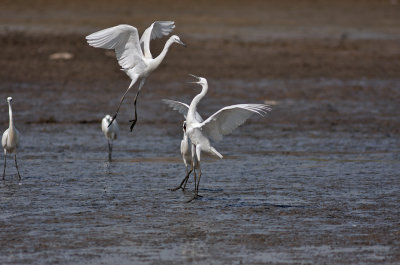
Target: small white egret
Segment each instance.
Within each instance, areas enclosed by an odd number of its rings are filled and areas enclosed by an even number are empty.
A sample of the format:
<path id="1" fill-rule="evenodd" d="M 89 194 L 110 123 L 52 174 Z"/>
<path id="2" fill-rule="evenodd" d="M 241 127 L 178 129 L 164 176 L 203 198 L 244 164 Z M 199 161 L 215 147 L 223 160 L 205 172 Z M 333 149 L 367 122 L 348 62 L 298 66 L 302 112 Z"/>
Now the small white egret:
<path id="1" fill-rule="evenodd" d="M 106 115 L 102 120 L 102 130 L 104 134 L 108 141 L 108 146 L 109 154 L 108 156 L 110 163 L 112 159 L 112 152 L 113 144 L 113 140 L 117 139 L 119 132 L 119 128 L 118 124 L 116 120 L 111 124 L 112 119 L 110 115 Z"/>
<path id="2" fill-rule="evenodd" d="M 194 146 L 191 144 L 189 139 L 186 133 L 186 121 L 184 121 L 183 124 L 183 138 L 181 142 L 181 153 L 183 161 L 185 165 L 186 171 L 186 175 L 185 177 L 180 184 L 180 185 L 175 188 L 170 189 L 171 191 L 175 191 L 179 189 L 185 190 L 187 182 L 192 171 L 198 169 L 198 166 L 196 158 L 193 164 L 192 159 L 192 152 L 194 152 Z M 170 100 L 163 100 L 164 102 L 168 102 Z"/>
<path id="3" fill-rule="evenodd" d="M 19 141 L 20 135 L 18 131 L 15 127 L 13 122 L 12 109 L 11 103 L 12 101 L 12 97 L 8 97 L 7 100 L 9 108 L 9 128 L 3 133 L 2 138 L 2 146 L 4 150 L 4 163 L 3 176 L 3 180 L 5 179 L 6 161 L 7 152 L 9 153 L 13 153 L 15 154 L 14 159 L 15 157 L 15 164 L 18 174 L 19 179 L 21 180 L 21 178 L 18 167 L 17 160 L 17 149 L 19 145 Z"/>
<path id="4" fill-rule="evenodd" d="M 204 121 L 199 121 L 197 110 L 197 106 L 200 101 L 206 94 L 208 90 L 208 84 L 205 78 L 193 76 L 199 80 L 191 83 L 201 84 L 202 88 L 201 93 L 195 96 L 189 107 L 187 104 L 175 101 L 165 101 L 169 106 L 178 111 L 186 117 L 186 132 L 194 148 L 192 152 L 192 162 L 196 158 L 199 174 L 198 178 L 195 171 L 195 193 L 193 197 L 190 201 L 198 197 L 198 193 L 201 174 L 201 168 L 200 164 L 201 160 L 201 152 L 205 152 L 217 156 L 222 159 L 223 157 L 210 143 L 210 139 L 214 141 L 218 141 L 222 140 L 223 136 L 229 134 L 235 129 L 241 125 L 254 113 L 263 116 L 269 111 L 271 110 L 269 106 L 264 104 L 241 104 L 228 106 L 221 109 Z"/>
<path id="5" fill-rule="evenodd" d="M 191 172 L 194 170 L 198 169 L 198 165 L 195 157 L 194 163 L 192 163 L 192 152 L 194 152 L 194 146 L 191 144 L 186 132 L 186 120 L 183 123 L 183 138 L 181 142 L 181 153 L 186 169 L 186 176 L 182 181 L 180 185 L 170 190 L 174 191 L 180 189 L 185 190 L 185 188 Z M 186 104 L 178 101 L 163 99 L 162 101 L 169 106 L 175 110 L 177 110 L 184 115 L 185 120 L 186 119 L 189 106 Z M 203 119 L 200 114 L 196 111 L 195 117 L 198 122 L 203 122 Z"/>
<path id="6" fill-rule="evenodd" d="M 111 124 L 116 117 L 120 107 L 127 93 L 136 82 L 138 80 L 140 80 L 140 84 L 134 99 L 135 116 L 133 120 L 130 120 L 131 124 L 130 128 L 131 132 L 137 121 L 137 113 L 136 106 L 137 98 L 144 84 L 146 79 L 160 64 L 166 55 L 169 48 L 173 43 L 177 43 L 186 46 L 177 35 L 171 36 L 167 41 L 161 53 L 155 58 L 153 58 L 150 49 L 150 40 L 167 36 L 175 28 L 174 21 L 155 21 L 151 26 L 146 29 L 139 41 L 139 34 L 135 27 L 128 25 L 120 25 L 102 30 L 91 34 L 86 37 L 88 44 L 97 48 L 114 49 L 118 62 L 122 69 L 132 80 L 128 88 L 121 99 L 115 114 L 112 119 Z"/>

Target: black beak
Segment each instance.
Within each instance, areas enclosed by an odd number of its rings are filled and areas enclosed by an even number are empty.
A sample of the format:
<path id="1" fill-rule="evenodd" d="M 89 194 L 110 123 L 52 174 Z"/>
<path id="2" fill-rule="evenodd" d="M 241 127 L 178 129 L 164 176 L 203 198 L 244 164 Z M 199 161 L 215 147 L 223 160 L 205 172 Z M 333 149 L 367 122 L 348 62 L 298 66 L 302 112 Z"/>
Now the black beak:
<path id="1" fill-rule="evenodd" d="M 179 41 L 178 43 L 184 46 L 185 47 L 187 47 L 187 45 L 180 40 Z"/>

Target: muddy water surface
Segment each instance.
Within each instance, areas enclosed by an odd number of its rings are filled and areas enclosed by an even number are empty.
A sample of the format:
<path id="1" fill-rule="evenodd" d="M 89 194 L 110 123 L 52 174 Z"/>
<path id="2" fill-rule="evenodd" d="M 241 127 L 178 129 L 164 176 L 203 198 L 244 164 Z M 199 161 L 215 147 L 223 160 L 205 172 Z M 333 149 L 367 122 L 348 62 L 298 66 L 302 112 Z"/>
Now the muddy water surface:
<path id="1" fill-rule="evenodd" d="M 128 123 L 121 122 L 121 137 L 115 142 L 113 163 L 107 162 L 107 145 L 100 129 L 100 123 L 46 123 L 40 122 L 21 124 L 20 129 L 23 133 L 23 143 L 19 157 L 22 181 L 18 181 L 12 163 L 8 164 L 6 181 L 0 183 L 0 234 L 2 245 L 0 259 L 2 264 L 56 263 L 85 264 L 106 264 L 110 263 L 129 264 L 174 264 L 183 262 L 200 264 L 293 263 L 343 262 L 356 263 L 394 263 L 399 257 L 399 195 L 400 143 L 398 137 L 382 132 L 367 133 L 369 126 L 338 124 L 327 129 L 323 120 L 319 124 L 319 118 L 309 118 L 316 109 L 329 109 L 328 102 L 311 100 L 300 101 L 284 100 L 273 106 L 274 110 L 267 118 L 253 117 L 250 122 L 215 146 L 226 157 L 222 160 L 205 157 L 200 192 L 203 197 L 191 203 L 184 202 L 191 196 L 193 181 L 189 182 L 189 192 L 172 192 L 167 189 L 177 185 L 184 176 L 184 166 L 179 157 L 179 147 L 181 136 L 181 117 L 166 107 L 157 103 L 158 99 L 149 92 L 140 104 L 150 107 L 150 114 L 145 114 L 133 133 L 128 132 Z M 348 113 L 356 120 L 373 108 L 382 113 L 389 113 L 396 105 L 370 102 L 363 107 L 350 101 L 336 101 L 334 108 Z M 282 121 L 274 123 L 276 116 L 292 108 L 300 112 L 305 125 L 295 127 Z M 212 96 L 202 108 L 205 113 L 211 113 L 224 101 Z M 56 113 L 55 120 L 61 120 L 66 112 Z M 381 115 L 372 115 L 377 119 L 392 119 Z M 160 117 L 165 117 L 166 122 L 160 122 Z"/>

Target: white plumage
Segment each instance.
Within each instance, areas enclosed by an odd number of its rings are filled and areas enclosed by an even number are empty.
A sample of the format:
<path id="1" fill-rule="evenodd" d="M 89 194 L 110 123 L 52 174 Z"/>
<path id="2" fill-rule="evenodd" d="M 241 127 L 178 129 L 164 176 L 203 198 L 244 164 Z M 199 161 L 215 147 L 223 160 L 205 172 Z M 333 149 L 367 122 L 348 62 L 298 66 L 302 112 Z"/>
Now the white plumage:
<path id="1" fill-rule="evenodd" d="M 132 80 L 128 88 L 121 99 L 116 112 L 113 117 L 111 123 L 116 117 L 120 107 L 127 93 L 136 82 L 140 80 L 139 87 L 134 100 L 135 115 L 130 128 L 131 132 L 137 121 L 137 115 L 136 104 L 139 93 L 144 84 L 146 79 L 160 64 L 166 55 L 169 48 L 173 43 L 177 43 L 186 46 L 177 35 L 171 36 L 167 41 L 160 55 L 153 59 L 150 50 L 150 41 L 156 38 L 160 38 L 169 34 L 175 27 L 174 22 L 170 21 L 156 21 L 148 28 L 144 32 L 140 41 L 138 32 L 135 27 L 128 25 L 120 25 L 99 31 L 86 36 L 87 41 L 89 45 L 97 48 L 114 49 L 118 62 L 122 69 Z"/>
<path id="2" fill-rule="evenodd" d="M 161 38 L 170 34 L 175 27 L 174 22 L 170 21 L 156 21 L 149 27 L 144 31 L 140 40 L 140 44 L 142 48 L 144 56 L 147 58 L 153 58 L 151 53 L 150 50 L 150 41 L 154 39 Z"/>
<path id="3" fill-rule="evenodd" d="M 3 180 L 5 179 L 6 161 L 7 153 L 14 153 L 15 163 L 15 164 L 18 174 L 19 179 L 22 179 L 21 178 L 18 167 L 16 155 L 17 155 L 17 149 L 19 145 L 20 138 L 20 134 L 19 132 L 15 127 L 13 122 L 12 107 L 11 105 L 12 99 L 11 97 L 8 97 L 7 100 L 9 108 L 9 128 L 5 130 L 5 131 L 2 136 L 2 146 L 4 150 L 4 161 L 3 176 Z"/>
<path id="4" fill-rule="evenodd" d="M 110 115 L 106 115 L 102 120 L 102 130 L 104 134 L 108 141 L 109 153 L 109 161 L 111 161 L 112 154 L 113 140 L 117 139 L 119 132 L 119 128 L 118 124 L 116 120 L 112 123 L 111 124 L 112 119 Z"/>
<path id="5" fill-rule="evenodd" d="M 186 133 L 186 121 L 184 121 L 183 124 L 183 138 L 180 146 L 181 154 L 186 170 L 186 174 L 183 180 L 181 181 L 180 185 L 175 188 L 169 190 L 175 191 L 179 189 L 185 190 L 187 182 L 192 171 L 198 169 L 198 165 L 196 157 L 191 156 L 193 151 L 194 153 L 194 145 L 191 144 L 189 139 Z M 166 102 L 169 100 L 164 100 L 162 101 Z"/>
<path id="6" fill-rule="evenodd" d="M 206 79 L 201 77 L 192 76 L 198 79 L 198 81 L 193 83 L 199 84 L 203 87 L 201 93 L 194 97 L 190 105 L 176 101 L 167 100 L 163 100 L 165 103 L 185 116 L 186 120 L 186 132 L 194 148 L 192 151 L 192 161 L 196 158 L 199 174 L 196 184 L 196 172 L 195 175 L 195 194 L 193 199 L 198 197 L 198 190 L 201 174 L 200 162 L 201 160 L 201 152 L 206 152 L 217 156 L 222 159 L 223 157 L 210 143 L 210 139 L 214 141 L 220 141 L 224 135 L 230 134 L 235 129 L 244 123 L 251 115 L 256 114 L 263 116 L 272 109 L 267 105 L 261 104 L 240 104 L 228 106 L 221 109 L 204 121 L 199 119 L 200 116 L 197 112 L 197 106 L 200 101 L 206 94 L 208 90 L 208 84 Z"/>

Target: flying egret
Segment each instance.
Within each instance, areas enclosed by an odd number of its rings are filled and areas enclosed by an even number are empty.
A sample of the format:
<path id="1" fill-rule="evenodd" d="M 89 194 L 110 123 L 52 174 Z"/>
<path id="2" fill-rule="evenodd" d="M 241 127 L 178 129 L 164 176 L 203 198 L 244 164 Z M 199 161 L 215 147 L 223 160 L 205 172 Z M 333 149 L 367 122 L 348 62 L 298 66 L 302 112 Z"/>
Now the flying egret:
<path id="1" fill-rule="evenodd" d="M 108 141 L 108 147 L 109 153 L 108 157 L 110 162 L 111 162 L 113 140 L 117 139 L 119 132 L 119 128 L 118 124 L 116 120 L 111 124 L 112 119 L 110 115 L 106 115 L 102 120 L 102 130 L 104 134 Z"/>
<path id="2" fill-rule="evenodd" d="M 12 101 L 12 97 L 8 97 L 7 100 L 9 108 L 9 128 L 3 133 L 2 138 L 2 146 L 4 150 L 4 163 L 3 176 L 3 180 L 5 179 L 6 161 L 7 152 L 10 153 L 14 153 L 15 155 L 15 164 L 18 174 L 19 180 L 21 180 L 21 178 L 18 167 L 17 160 L 17 149 L 19 145 L 19 142 L 20 134 L 16 128 L 15 127 L 13 122 L 12 109 L 11 103 Z"/>
<path id="3" fill-rule="evenodd" d="M 222 159 L 223 157 L 210 143 L 210 139 L 216 142 L 222 140 L 223 136 L 229 134 L 235 129 L 241 125 L 254 113 L 263 116 L 269 111 L 271 110 L 269 106 L 264 104 L 241 104 L 228 106 L 221 109 L 205 120 L 200 122 L 197 111 L 197 106 L 200 101 L 206 94 L 208 90 L 208 84 L 205 78 L 190 75 L 199 80 L 191 83 L 201 84 L 202 88 L 201 93 L 195 96 L 189 107 L 187 104 L 176 101 L 164 101 L 170 106 L 182 114 L 186 117 L 186 132 L 193 146 L 192 161 L 196 158 L 199 174 L 198 178 L 195 171 L 195 192 L 193 197 L 190 201 L 197 198 L 198 196 L 199 185 L 201 176 L 201 168 L 200 164 L 201 160 L 201 152 L 205 152 L 217 156 Z"/>
<path id="4" fill-rule="evenodd" d="M 151 26 L 146 29 L 139 41 L 139 35 L 137 29 L 132 26 L 123 24 L 96 32 L 86 36 L 87 41 L 89 45 L 97 48 L 114 49 L 118 62 L 122 69 L 132 80 L 128 88 L 122 97 L 115 113 L 111 121 L 111 123 L 115 120 L 121 105 L 127 93 L 136 82 L 140 79 L 140 84 L 134 99 L 135 118 L 129 121 L 133 124 L 130 127 L 131 132 L 137 121 L 137 113 L 136 106 L 137 98 L 144 84 L 146 79 L 161 63 L 166 55 L 169 48 L 173 43 L 177 43 L 186 46 L 177 35 L 172 35 L 167 41 L 161 53 L 155 58 L 153 58 L 150 49 L 150 40 L 167 36 L 175 28 L 174 21 L 155 21 Z"/>

